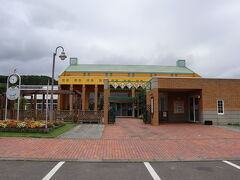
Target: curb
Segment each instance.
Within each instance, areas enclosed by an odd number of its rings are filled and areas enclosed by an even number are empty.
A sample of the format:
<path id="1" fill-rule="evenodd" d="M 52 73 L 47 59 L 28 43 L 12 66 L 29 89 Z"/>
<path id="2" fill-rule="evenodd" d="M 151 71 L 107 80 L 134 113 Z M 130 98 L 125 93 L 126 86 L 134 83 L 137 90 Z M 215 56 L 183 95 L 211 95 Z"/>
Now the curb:
<path id="1" fill-rule="evenodd" d="M 94 159 L 64 159 L 58 158 L 54 159 L 44 158 L 27 158 L 9 157 L 0 157 L 0 161 L 30 161 L 49 162 L 56 162 L 60 161 L 71 162 L 75 162 L 94 163 L 117 163 L 131 163 L 150 162 L 209 162 L 213 161 L 232 160 L 240 160 L 240 157 L 232 158 L 222 158 L 204 159 L 162 159 L 164 160 L 158 159 L 98 159 L 100 160 Z"/>

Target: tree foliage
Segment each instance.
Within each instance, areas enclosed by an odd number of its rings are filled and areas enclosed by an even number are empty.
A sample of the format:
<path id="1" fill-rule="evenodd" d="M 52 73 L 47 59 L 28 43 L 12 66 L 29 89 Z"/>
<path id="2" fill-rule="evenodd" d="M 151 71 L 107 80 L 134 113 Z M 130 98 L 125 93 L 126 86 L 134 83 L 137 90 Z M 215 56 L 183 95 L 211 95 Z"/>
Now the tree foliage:
<path id="1" fill-rule="evenodd" d="M 6 84 L 4 84 L 0 83 L 0 94 L 6 91 Z"/>
<path id="2" fill-rule="evenodd" d="M 20 83 L 23 85 L 47 85 L 49 79 L 49 82 L 51 82 L 51 78 L 47 76 L 30 75 L 29 75 L 22 75 L 21 78 L 22 82 Z M 0 83 L 6 83 L 7 81 L 7 77 L 9 76 L 4 76 L 0 75 Z M 57 85 L 57 81 L 55 79 L 54 84 Z"/>
<path id="3" fill-rule="evenodd" d="M 21 78 L 22 82 L 20 83 L 23 85 L 47 85 L 48 83 L 48 79 L 50 84 L 51 82 L 51 77 L 46 76 L 30 75 L 22 75 Z M 6 88 L 7 78 L 9 76 L 0 75 L 0 93 L 6 92 Z M 59 83 L 55 80 L 54 79 L 54 84 L 56 85 Z"/>
<path id="4" fill-rule="evenodd" d="M 20 110 L 24 110 L 25 107 L 27 103 L 27 99 L 25 99 L 22 95 L 20 98 L 20 103 L 19 108 Z M 15 103 L 14 105 L 14 109 L 17 110 L 18 106 L 18 103 Z"/>

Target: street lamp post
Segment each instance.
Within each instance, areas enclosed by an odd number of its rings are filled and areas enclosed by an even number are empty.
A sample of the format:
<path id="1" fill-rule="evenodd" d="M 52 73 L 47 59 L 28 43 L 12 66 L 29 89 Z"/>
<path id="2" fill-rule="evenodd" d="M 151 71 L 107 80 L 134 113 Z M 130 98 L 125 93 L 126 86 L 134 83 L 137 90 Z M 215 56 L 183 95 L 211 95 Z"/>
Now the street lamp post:
<path id="1" fill-rule="evenodd" d="M 61 60 L 64 60 L 68 57 L 65 55 L 64 48 L 62 46 L 58 46 L 55 50 L 55 52 L 53 54 L 53 62 L 52 71 L 52 75 L 51 90 L 51 95 L 50 110 L 50 121 L 53 121 L 53 93 L 54 79 L 55 63 L 55 58 L 57 54 L 57 51 L 60 47 L 62 50 L 62 51 L 59 57 Z"/>

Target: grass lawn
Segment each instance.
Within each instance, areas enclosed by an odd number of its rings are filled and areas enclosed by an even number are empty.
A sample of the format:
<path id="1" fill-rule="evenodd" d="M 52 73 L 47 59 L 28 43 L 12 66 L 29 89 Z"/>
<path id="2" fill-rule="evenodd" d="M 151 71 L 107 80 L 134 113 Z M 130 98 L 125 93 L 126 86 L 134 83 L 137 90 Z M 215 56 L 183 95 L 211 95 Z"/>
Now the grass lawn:
<path id="1" fill-rule="evenodd" d="M 54 138 L 65 132 L 78 125 L 79 124 L 71 123 L 67 123 L 67 124 L 48 133 L 26 133 L 10 132 L 0 132 L 0 138 L 1 136 L 8 137 L 25 137 L 42 138 Z"/>

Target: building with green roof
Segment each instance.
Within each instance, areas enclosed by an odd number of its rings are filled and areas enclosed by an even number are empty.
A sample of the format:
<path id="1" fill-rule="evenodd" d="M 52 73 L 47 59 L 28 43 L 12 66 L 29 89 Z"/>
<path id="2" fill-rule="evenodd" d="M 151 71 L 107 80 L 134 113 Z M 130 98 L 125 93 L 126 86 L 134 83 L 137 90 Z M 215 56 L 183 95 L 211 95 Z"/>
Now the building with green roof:
<path id="1" fill-rule="evenodd" d="M 144 89 L 151 88 L 150 80 L 155 77 L 200 77 L 198 74 L 187 68 L 185 60 L 178 60 L 175 66 L 146 65 L 128 65 L 106 64 L 78 64 L 78 58 L 70 58 L 70 64 L 59 77 L 59 83 L 60 89 L 76 91 L 79 93 L 79 97 L 73 97 L 70 95 L 61 95 L 59 98 L 59 104 L 58 108 L 62 110 L 67 110 L 80 109 L 83 111 L 99 111 L 103 110 L 104 92 L 104 82 L 108 81 L 109 87 L 113 89 L 110 94 L 109 100 L 114 103 L 114 108 L 117 116 L 135 116 L 141 114 L 140 110 L 136 111 L 134 108 L 136 100 L 136 96 Z"/>
<path id="2" fill-rule="evenodd" d="M 106 124 L 115 122 L 115 117 L 133 117 L 142 119 L 146 123 L 150 123 L 153 125 L 158 125 L 164 122 L 189 122 L 211 124 L 217 124 L 240 123 L 239 115 L 240 113 L 240 96 L 239 92 L 240 84 L 240 79 L 215 79 L 201 78 L 198 74 L 186 67 L 186 60 L 178 60 L 174 66 L 144 65 L 89 64 L 78 64 L 77 58 L 70 58 L 70 64 L 59 77 L 59 86 L 60 90 L 66 90 L 59 96 L 58 103 L 59 110 L 66 110 L 78 121 L 88 121 L 97 120 L 102 123 Z M 63 94 L 67 90 L 68 94 Z"/>

